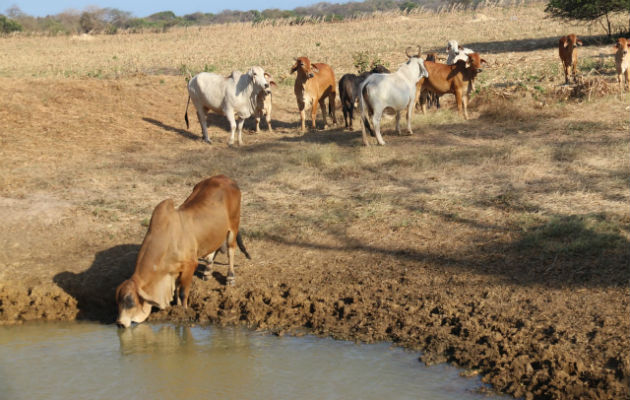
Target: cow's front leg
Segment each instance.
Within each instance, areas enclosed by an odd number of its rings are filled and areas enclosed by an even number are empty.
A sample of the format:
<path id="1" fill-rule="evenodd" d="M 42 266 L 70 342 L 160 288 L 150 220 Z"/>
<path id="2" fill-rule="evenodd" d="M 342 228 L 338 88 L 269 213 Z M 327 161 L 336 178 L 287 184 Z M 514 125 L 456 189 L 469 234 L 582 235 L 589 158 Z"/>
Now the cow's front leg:
<path id="1" fill-rule="evenodd" d="M 397 109 L 395 117 L 396 121 L 396 131 L 398 135 L 401 135 L 400 126 L 400 119 L 401 117 L 399 109 L 398 111 Z"/>
<path id="2" fill-rule="evenodd" d="M 259 114 L 256 114 L 255 119 L 255 124 L 256 122 L 255 128 L 255 132 L 258 133 L 260 132 L 260 129 L 259 129 L 261 117 Z"/>
<path id="3" fill-rule="evenodd" d="M 242 131 L 245 120 L 244 118 L 240 118 L 238 122 L 238 144 L 240 147 L 243 143 L 242 138 Z"/>
<path id="4" fill-rule="evenodd" d="M 312 105 L 311 113 L 312 125 L 312 129 L 316 129 L 316 118 L 317 108 L 318 102 L 313 100 L 311 103 Z M 325 125 L 325 121 L 324 119 L 324 123 Z"/>
<path id="5" fill-rule="evenodd" d="M 305 132 L 306 128 L 305 127 L 305 103 L 301 101 L 298 100 L 298 107 L 300 115 L 301 127 L 301 131 L 304 132 Z"/>
<path id="6" fill-rule="evenodd" d="M 407 120 L 407 131 L 409 135 L 412 135 L 413 133 L 411 126 L 411 121 L 414 105 L 413 101 L 412 103 L 411 101 L 407 108 L 406 118 Z"/>
<path id="7" fill-rule="evenodd" d="M 179 283 L 178 304 L 181 304 L 184 308 L 188 308 L 188 301 L 192 280 L 197 264 L 197 260 L 194 260 L 187 263 L 184 267 L 182 272 L 180 276 Z"/>
<path id="8" fill-rule="evenodd" d="M 225 112 L 225 113 L 227 117 L 230 124 L 230 132 L 231 130 L 230 137 L 228 143 L 229 146 L 232 146 L 234 144 L 234 140 L 236 128 L 236 123 L 235 119 L 234 112 L 230 110 L 229 110 Z"/>

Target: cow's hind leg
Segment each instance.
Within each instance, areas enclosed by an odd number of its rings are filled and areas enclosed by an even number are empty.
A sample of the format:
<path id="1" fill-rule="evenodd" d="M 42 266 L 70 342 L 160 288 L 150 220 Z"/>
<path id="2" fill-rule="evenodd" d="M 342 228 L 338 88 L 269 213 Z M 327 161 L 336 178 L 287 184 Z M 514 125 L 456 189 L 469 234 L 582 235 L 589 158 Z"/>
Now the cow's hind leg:
<path id="1" fill-rule="evenodd" d="M 325 100 L 325 98 L 321 98 L 319 101 L 319 103 L 321 110 L 324 123 L 324 127 L 325 129 L 328 125 L 326 113 Z"/>
<path id="2" fill-rule="evenodd" d="M 397 109 L 395 117 L 396 119 L 396 131 L 398 135 L 401 135 L 400 126 L 400 119 L 401 117 L 399 109 L 398 111 Z"/>
<path id="3" fill-rule="evenodd" d="M 375 110 L 375 111 L 372 118 L 376 139 L 379 145 L 385 145 L 385 143 L 383 139 L 381 134 L 380 123 L 382 116 L 383 110 L 379 111 Z"/>
<path id="4" fill-rule="evenodd" d="M 208 136 L 207 127 L 207 121 L 206 123 L 207 114 L 203 109 L 203 107 L 201 107 L 197 109 L 197 114 L 200 125 L 202 130 L 203 140 L 208 143 L 212 143 Z"/>
<path id="5" fill-rule="evenodd" d="M 407 131 L 409 135 L 412 135 L 413 133 L 411 126 L 411 122 L 412 114 L 414 106 L 413 103 L 410 103 L 407 108 L 406 118 L 407 120 Z"/>
<path id="6" fill-rule="evenodd" d="M 227 239 L 228 253 L 228 262 L 229 266 L 226 281 L 227 285 L 234 285 L 235 281 L 234 264 L 234 260 L 236 244 L 236 235 L 231 231 L 229 231 Z"/>

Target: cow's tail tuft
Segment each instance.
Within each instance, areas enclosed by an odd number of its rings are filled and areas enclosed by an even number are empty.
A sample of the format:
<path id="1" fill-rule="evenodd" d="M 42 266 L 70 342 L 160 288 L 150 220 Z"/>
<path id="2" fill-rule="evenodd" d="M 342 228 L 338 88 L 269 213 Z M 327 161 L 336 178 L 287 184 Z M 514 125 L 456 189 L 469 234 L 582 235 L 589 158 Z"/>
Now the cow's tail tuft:
<path id="1" fill-rule="evenodd" d="M 185 120 L 187 129 L 189 129 L 189 122 L 188 115 L 187 113 L 190 100 L 190 96 L 189 94 L 188 99 L 185 114 Z"/>
<path id="2" fill-rule="evenodd" d="M 241 234 L 239 231 L 236 237 L 237 244 L 239 248 L 244 254 L 246 257 L 246 258 L 251 260 L 251 257 L 246 249 L 242 240 Z"/>

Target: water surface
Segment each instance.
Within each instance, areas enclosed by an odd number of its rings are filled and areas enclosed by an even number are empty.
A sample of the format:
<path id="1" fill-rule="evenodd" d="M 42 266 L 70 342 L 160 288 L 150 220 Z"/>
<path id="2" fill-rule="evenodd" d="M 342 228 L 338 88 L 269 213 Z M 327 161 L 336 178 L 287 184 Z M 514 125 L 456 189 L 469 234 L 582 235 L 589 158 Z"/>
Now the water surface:
<path id="1" fill-rule="evenodd" d="M 113 326 L 85 323 L 42 323 L 0 327 L 0 399 L 34 399 L 254 399 L 486 399 L 490 398 L 474 392 L 482 386 L 480 379 L 459 377 L 457 369 L 446 365 L 427 367 L 418 361 L 419 354 L 384 344 L 368 345 L 309 336 L 301 337 L 279 337 L 237 328 L 195 327 L 141 324 L 125 330 Z"/>

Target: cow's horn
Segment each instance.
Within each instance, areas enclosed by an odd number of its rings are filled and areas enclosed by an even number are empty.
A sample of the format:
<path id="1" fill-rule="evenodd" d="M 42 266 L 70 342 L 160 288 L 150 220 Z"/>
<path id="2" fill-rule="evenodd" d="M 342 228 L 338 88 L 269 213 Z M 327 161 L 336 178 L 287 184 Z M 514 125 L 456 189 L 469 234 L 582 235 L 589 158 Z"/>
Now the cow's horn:
<path id="1" fill-rule="evenodd" d="M 418 50 L 417 57 L 420 58 L 421 56 L 421 47 L 422 46 L 418 45 Z"/>
<path id="2" fill-rule="evenodd" d="M 409 50 L 413 48 L 412 47 L 408 47 L 405 51 L 406 54 L 408 58 L 410 58 L 414 56 L 410 55 Z"/>

